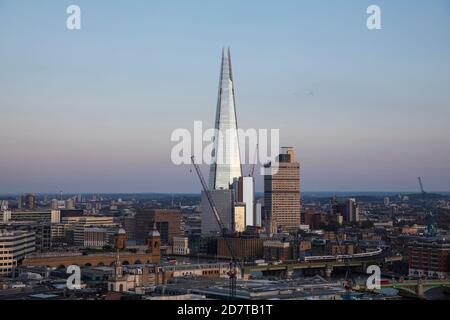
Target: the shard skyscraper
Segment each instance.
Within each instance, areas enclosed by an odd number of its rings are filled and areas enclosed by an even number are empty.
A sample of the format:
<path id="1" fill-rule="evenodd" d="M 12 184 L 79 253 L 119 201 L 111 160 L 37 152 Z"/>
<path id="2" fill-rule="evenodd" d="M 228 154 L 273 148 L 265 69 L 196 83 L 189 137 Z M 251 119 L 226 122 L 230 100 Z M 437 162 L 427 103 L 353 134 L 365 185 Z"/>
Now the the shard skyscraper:
<path id="1" fill-rule="evenodd" d="M 229 185 L 233 183 L 233 179 L 242 176 L 242 170 L 239 149 L 239 142 L 237 128 L 237 121 L 233 78 L 231 61 L 230 48 L 222 50 L 222 59 L 216 115 L 215 125 L 216 133 L 214 139 L 214 148 L 212 154 L 212 162 L 210 167 L 209 186 L 211 190 L 229 189 Z"/>

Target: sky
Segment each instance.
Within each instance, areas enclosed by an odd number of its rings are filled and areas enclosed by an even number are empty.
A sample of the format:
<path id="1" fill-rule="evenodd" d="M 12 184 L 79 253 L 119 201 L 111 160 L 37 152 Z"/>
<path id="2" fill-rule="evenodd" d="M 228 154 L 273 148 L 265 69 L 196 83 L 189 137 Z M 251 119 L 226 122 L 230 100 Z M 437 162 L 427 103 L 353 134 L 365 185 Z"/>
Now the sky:
<path id="1" fill-rule="evenodd" d="M 280 144 L 294 146 L 301 163 L 302 191 L 419 191 L 417 176 L 422 176 L 426 191 L 449 191 L 450 184 L 450 2 L 446 0 L 369 0 L 294 0 L 290 1 L 236 0 L 221 1 L 207 0 L 116 1 L 86 0 L 0 0 L 0 193 L 47 192 L 200 192 L 199 180 L 188 165 L 175 166 L 171 160 L 171 133 L 178 128 L 193 130 L 193 121 L 202 120 L 206 127 L 212 125 L 215 115 L 221 51 L 223 46 L 231 46 L 238 122 L 240 128 L 280 129 Z M 81 7 L 81 30 L 68 30 L 66 8 L 73 3 Z M 381 30 L 368 30 L 366 8 L 374 3 L 381 8 Z M 257 176 L 257 190 L 262 191 L 262 178 Z"/>

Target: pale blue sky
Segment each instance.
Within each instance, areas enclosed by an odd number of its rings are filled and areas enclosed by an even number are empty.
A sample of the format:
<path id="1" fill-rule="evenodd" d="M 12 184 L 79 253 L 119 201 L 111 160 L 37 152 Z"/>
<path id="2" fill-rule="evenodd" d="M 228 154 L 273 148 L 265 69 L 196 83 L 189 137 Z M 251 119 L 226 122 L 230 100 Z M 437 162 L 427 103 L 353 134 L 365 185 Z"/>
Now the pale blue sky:
<path id="1" fill-rule="evenodd" d="M 185 167 L 175 167 L 170 160 L 170 133 L 177 128 L 193 128 L 193 120 L 202 120 L 209 124 L 214 120 L 221 46 L 231 46 L 236 89 L 236 100 L 239 126 L 245 128 L 280 128 L 281 144 L 295 146 L 302 164 L 302 189 L 308 191 L 405 191 L 417 189 L 417 176 L 422 175 L 428 191 L 450 190 L 450 2 L 446 0 L 416 1 L 409 0 L 381 1 L 376 0 L 240 1 L 184 1 L 16 0 L 0 0 L 0 193 L 25 192 L 199 192 L 198 178 Z M 82 31 L 68 31 L 65 26 L 66 7 L 77 3 L 82 9 Z M 382 30 L 370 31 L 366 28 L 366 7 L 377 3 L 382 9 Z M 258 177 L 258 190 L 263 185 Z"/>

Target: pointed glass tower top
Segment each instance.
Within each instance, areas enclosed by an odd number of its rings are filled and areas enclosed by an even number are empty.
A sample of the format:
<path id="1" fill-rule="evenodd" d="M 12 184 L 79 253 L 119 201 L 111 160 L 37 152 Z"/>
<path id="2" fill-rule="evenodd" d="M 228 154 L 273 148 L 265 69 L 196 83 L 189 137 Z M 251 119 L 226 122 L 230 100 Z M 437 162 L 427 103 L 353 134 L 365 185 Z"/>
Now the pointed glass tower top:
<path id="1" fill-rule="evenodd" d="M 216 115 L 215 125 L 216 133 L 214 139 L 214 148 L 212 154 L 212 163 L 210 169 L 209 184 L 210 190 L 219 189 L 228 189 L 234 178 L 242 176 L 242 172 L 239 149 L 239 142 L 237 128 L 237 120 L 235 104 L 234 86 L 233 81 L 230 50 L 228 47 L 228 50 L 222 50 L 222 59 Z"/>

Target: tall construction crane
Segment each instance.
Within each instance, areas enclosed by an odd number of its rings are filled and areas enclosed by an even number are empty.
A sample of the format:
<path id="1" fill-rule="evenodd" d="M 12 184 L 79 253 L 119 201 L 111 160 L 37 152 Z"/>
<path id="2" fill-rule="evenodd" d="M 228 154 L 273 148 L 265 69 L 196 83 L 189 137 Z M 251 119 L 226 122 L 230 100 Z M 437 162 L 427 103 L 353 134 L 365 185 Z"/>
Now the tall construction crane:
<path id="1" fill-rule="evenodd" d="M 237 258 L 237 255 L 230 241 L 227 236 L 229 231 L 225 226 L 222 221 L 219 215 L 210 191 L 207 185 L 199 167 L 195 160 L 194 156 L 191 156 L 191 161 L 194 167 L 202 185 L 203 189 L 205 193 L 209 204 L 221 231 L 221 235 L 222 235 L 224 239 L 231 256 L 230 266 L 227 274 L 229 277 L 230 299 L 235 299 L 236 295 L 236 287 L 237 267 L 239 267 L 242 275 L 243 268 Z"/>
<path id="2" fill-rule="evenodd" d="M 426 216 L 427 231 L 427 235 L 429 236 L 433 236 L 435 235 L 437 230 L 436 223 L 433 216 L 432 212 L 428 207 L 426 203 L 426 196 L 427 194 L 424 189 L 421 177 L 419 175 L 418 179 L 421 192 L 422 196 L 422 207 Z"/>
<path id="3" fill-rule="evenodd" d="M 348 256 L 346 254 L 342 252 L 342 243 L 339 236 L 338 230 L 334 230 L 334 235 L 335 235 L 338 246 L 338 253 L 337 252 L 336 257 L 338 254 L 344 257 L 341 259 L 343 259 L 345 263 L 346 271 L 345 277 L 343 285 L 346 291 L 346 296 L 349 297 L 354 284 L 354 280 L 351 272 L 351 268 L 349 264 L 349 259 L 345 256 Z M 332 199 L 332 205 L 337 204 L 337 199 L 335 195 Z"/>
<path id="4" fill-rule="evenodd" d="M 254 157 L 254 162 L 253 162 L 251 171 L 249 175 L 249 176 L 254 177 L 254 172 L 256 165 L 258 152 L 259 150 L 259 144 L 257 144 L 256 147 Z"/>
<path id="5" fill-rule="evenodd" d="M 342 243 L 339 238 L 338 231 L 334 231 L 338 245 L 338 250 L 340 255 L 343 256 L 343 259 L 345 263 L 346 271 L 345 277 L 343 285 L 346 291 L 346 295 L 349 299 L 352 288 L 354 284 L 354 280 L 351 272 L 351 268 L 349 264 L 349 261 L 346 254 L 342 252 Z"/>

